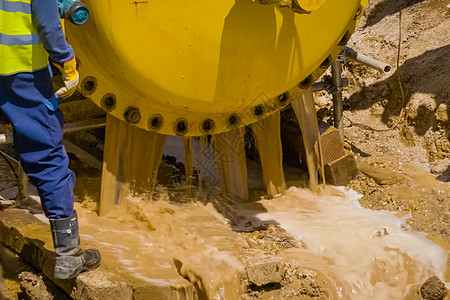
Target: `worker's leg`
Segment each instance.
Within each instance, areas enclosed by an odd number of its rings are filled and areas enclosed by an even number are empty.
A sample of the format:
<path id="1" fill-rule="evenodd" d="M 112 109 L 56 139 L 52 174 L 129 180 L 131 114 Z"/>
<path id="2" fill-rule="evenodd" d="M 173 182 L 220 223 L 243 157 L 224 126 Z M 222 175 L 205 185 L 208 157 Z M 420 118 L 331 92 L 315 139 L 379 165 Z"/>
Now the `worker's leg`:
<path id="1" fill-rule="evenodd" d="M 73 278 L 83 271 L 95 268 L 100 264 L 100 254 L 96 249 L 81 250 L 77 216 L 73 209 L 73 191 L 75 176 L 68 168 L 68 158 L 64 148 L 61 143 L 63 122 L 62 113 L 57 109 L 58 101 L 54 96 L 49 70 L 46 69 L 32 73 L 23 73 L 7 77 L 0 77 L 0 107 L 8 116 L 14 128 L 14 144 L 24 170 L 30 178 L 31 183 L 37 187 L 46 216 L 50 219 L 51 228 L 56 255 L 55 274 L 56 278 L 64 279 Z"/>
<path id="2" fill-rule="evenodd" d="M 44 69 L 33 73 L 23 73 L 13 76 L 0 78 L 0 85 L 1 89 L 0 102 L 1 108 L 9 118 L 14 128 L 14 145 L 23 167 L 31 182 L 38 190 L 45 213 L 48 218 L 55 219 L 68 217 L 73 214 L 73 197 L 72 193 L 75 180 L 75 176 L 68 168 L 68 158 L 61 142 L 62 136 L 62 125 L 63 121 L 62 114 L 57 108 L 57 100 L 54 95 L 48 70 Z M 50 107 L 53 101 L 54 108 Z"/>

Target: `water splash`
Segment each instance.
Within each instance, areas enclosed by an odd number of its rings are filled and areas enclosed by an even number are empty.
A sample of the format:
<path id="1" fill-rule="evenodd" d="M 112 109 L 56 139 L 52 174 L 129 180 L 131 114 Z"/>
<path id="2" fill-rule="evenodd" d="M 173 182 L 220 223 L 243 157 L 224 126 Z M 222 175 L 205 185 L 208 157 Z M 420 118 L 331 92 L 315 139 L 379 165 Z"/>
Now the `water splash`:
<path id="1" fill-rule="evenodd" d="M 303 190 L 291 187 L 285 195 L 276 199 L 258 201 L 257 204 L 264 206 L 256 211 L 249 205 L 238 207 L 236 211 L 245 219 L 250 219 L 254 226 L 265 224 L 278 224 L 306 246 L 307 251 L 326 258 L 328 270 L 318 270 L 340 278 L 335 288 L 342 297 L 353 299 L 404 299 L 412 286 L 421 283 L 434 274 L 442 278 L 446 268 L 447 254 L 444 249 L 428 240 L 424 234 L 411 231 L 402 219 L 387 211 L 374 211 L 361 207 L 358 201 L 360 195 L 351 190 L 329 188 L 319 196 L 307 190 Z M 244 230 L 243 223 L 235 228 Z"/>

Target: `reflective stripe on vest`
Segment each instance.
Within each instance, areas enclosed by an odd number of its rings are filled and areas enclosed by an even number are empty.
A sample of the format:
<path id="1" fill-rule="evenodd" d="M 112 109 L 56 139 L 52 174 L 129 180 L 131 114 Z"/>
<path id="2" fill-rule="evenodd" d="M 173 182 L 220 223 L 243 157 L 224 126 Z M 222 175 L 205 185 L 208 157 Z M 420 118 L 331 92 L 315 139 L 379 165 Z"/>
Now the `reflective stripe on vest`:
<path id="1" fill-rule="evenodd" d="M 48 56 L 38 35 L 36 27 L 33 23 L 32 19 L 31 0 L 0 0 L 0 75 L 9 75 L 21 72 L 30 72 L 48 67 Z"/>

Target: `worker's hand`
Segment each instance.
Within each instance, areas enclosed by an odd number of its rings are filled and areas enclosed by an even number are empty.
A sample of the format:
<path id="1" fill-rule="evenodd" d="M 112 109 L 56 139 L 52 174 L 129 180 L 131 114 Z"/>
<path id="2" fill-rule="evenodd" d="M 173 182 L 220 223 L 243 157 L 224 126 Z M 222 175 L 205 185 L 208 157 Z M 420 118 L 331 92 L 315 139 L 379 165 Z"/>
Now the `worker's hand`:
<path id="1" fill-rule="evenodd" d="M 79 82 L 79 74 L 76 68 L 76 61 L 74 56 L 71 60 L 67 61 L 62 65 L 57 63 L 53 63 L 61 72 L 64 83 L 65 86 L 59 89 L 56 93 L 60 98 L 64 99 L 70 97 L 76 90 L 77 86 Z"/>

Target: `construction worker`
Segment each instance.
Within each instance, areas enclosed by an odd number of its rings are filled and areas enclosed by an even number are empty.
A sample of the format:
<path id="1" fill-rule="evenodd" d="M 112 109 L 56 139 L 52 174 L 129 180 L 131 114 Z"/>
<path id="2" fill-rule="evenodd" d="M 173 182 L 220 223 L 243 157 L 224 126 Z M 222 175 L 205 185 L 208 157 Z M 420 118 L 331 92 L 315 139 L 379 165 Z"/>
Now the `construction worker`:
<path id="1" fill-rule="evenodd" d="M 58 8 L 55 0 L 0 0 L 0 109 L 9 117 L 14 129 L 14 146 L 24 170 L 29 177 L 30 181 L 38 190 L 45 215 L 49 218 L 56 256 L 54 276 L 60 279 L 74 278 L 81 272 L 98 267 L 100 263 L 100 254 L 96 249 L 82 250 L 80 244 L 77 215 L 73 208 L 73 189 L 75 181 L 75 174 L 68 169 L 68 157 L 61 142 L 62 134 L 63 116 L 58 107 L 60 98 L 69 97 L 75 90 L 79 79 L 73 50 L 66 42 L 59 17 Z M 52 86 L 49 58 L 61 71 L 65 86 L 54 93 Z"/>

